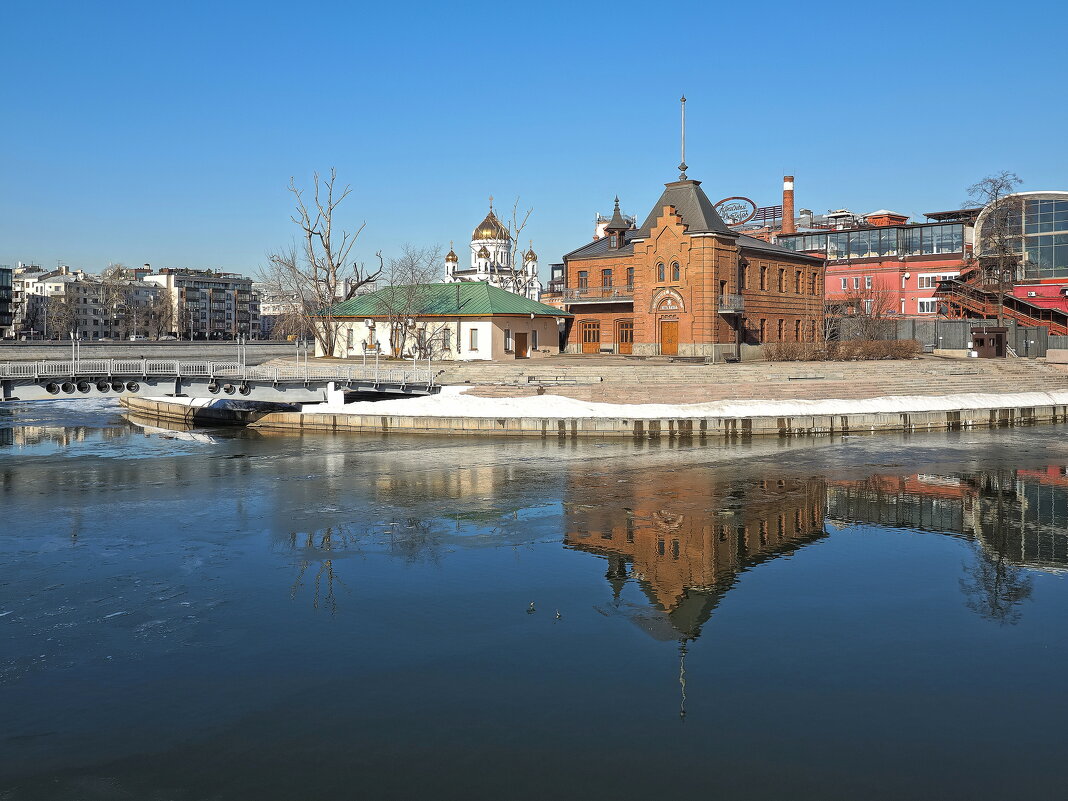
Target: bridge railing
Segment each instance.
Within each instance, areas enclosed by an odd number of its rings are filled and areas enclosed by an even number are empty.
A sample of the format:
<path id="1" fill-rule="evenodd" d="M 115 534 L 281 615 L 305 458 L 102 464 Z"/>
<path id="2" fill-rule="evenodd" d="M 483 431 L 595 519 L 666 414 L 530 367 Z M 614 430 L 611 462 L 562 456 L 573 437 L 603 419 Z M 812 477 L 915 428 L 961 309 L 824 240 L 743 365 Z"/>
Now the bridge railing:
<path id="1" fill-rule="evenodd" d="M 357 382 L 398 385 L 435 385 L 435 374 L 433 370 L 413 367 L 383 367 L 376 365 L 345 367 L 334 365 L 320 365 L 244 366 L 237 362 L 185 362 L 177 360 L 129 360 L 90 359 L 74 361 L 19 362 L 0 364 L 0 378 L 41 379 L 39 378 L 125 376 L 178 378 L 195 377 L 226 379 L 240 381 L 252 380 L 285 383 L 308 381 L 334 381 L 340 383 Z"/>

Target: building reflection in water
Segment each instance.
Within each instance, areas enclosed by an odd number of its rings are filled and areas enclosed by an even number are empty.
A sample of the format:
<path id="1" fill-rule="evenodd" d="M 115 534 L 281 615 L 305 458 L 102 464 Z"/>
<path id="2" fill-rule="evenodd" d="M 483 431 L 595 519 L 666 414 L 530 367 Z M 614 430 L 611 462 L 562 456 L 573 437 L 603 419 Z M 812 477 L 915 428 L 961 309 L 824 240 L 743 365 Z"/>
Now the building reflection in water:
<path id="1" fill-rule="evenodd" d="M 819 478 L 766 480 L 738 483 L 717 482 L 715 475 L 705 470 L 689 469 L 658 474 L 655 482 L 636 479 L 621 484 L 615 474 L 571 473 L 565 493 L 565 547 L 605 557 L 607 564 L 605 578 L 613 593 L 610 611 L 627 617 L 651 637 L 663 641 L 677 641 L 679 652 L 680 718 L 685 716 L 687 643 L 700 637 L 702 628 L 740 573 L 759 563 L 789 553 L 824 536 L 824 481 Z M 649 601 L 650 607 L 634 607 L 620 601 L 625 583 L 632 579 Z"/>
<path id="2" fill-rule="evenodd" d="M 828 484 L 828 518 L 845 525 L 859 522 L 962 536 L 976 545 L 976 558 L 960 582 L 968 607 L 985 618 L 1004 624 L 1016 623 L 1021 614 L 1021 604 L 1031 596 L 1032 582 L 1027 570 L 1068 571 L 1068 470 L 1062 466 L 1051 466 L 1044 469 L 978 471 L 957 476 L 923 475 L 900 476 L 875 475 L 860 481 L 833 481 Z"/>

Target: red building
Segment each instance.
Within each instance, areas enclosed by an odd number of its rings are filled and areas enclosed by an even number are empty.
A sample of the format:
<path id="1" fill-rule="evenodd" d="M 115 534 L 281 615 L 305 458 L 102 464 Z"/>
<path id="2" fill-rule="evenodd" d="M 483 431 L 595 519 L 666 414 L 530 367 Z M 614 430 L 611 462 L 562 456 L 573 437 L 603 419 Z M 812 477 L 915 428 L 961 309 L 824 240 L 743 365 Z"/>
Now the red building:
<path id="1" fill-rule="evenodd" d="M 883 209 L 860 217 L 843 210 L 818 218 L 802 218 L 802 230 L 794 234 L 779 234 L 776 242 L 788 249 L 825 255 L 827 259 L 825 291 L 828 303 L 842 307 L 854 306 L 856 311 L 878 312 L 880 316 L 923 317 L 936 315 L 946 307 L 935 294 L 940 282 L 960 276 L 972 254 L 974 223 L 979 209 L 928 213 L 926 223 L 910 223 L 908 216 Z"/>

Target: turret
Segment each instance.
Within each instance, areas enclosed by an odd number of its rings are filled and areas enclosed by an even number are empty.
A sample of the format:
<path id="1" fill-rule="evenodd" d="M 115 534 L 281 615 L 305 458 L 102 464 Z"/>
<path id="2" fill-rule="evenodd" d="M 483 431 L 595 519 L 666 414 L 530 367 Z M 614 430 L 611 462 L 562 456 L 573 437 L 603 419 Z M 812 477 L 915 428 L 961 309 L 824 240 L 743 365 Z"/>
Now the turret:
<path id="1" fill-rule="evenodd" d="M 533 276 L 537 274 L 537 255 L 532 248 L 532 242 L 528 242 L 528 251 L 523 254 L 523 259 L 524 267 L 528 275 Z"/>
<path id="2" fill-rule="evenodd" d="M 625 233 L 630 227 L 628 223 L 624 220 L 620 210 L 618 197 L 616 195 L 613 215 L 605 228 L 605 233 L 609 239 L 609 249 L 620 249 L 625 243 Z"/>
<path id="3" fill-rule="evenodd" d="M 458 257 L 454 250 L 452 241 L 450 241 L 450 250 L 445 257 L 446 269 L 446 276 L 451 277 L 453 276 L 458 266 Z"/>

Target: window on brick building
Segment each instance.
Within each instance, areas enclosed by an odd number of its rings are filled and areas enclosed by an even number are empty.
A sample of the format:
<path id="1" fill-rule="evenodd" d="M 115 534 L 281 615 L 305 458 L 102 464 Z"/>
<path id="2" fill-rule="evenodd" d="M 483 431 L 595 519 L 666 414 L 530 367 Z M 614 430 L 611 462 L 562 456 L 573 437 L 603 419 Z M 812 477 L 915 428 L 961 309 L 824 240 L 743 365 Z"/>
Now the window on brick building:
<path id="1" fill-rule="evenodd" d="M 634 283 L 634 267 L 628 267 L 626 271 L 627 283 L 627 287 L 633 287 Z"/>
<path id="2" fill-rule="evenodd" d="M 778 292 L 783 293 L 785 292 L 785 269 L 780 268 L 778 272 Z"/>
<path id="3" fill-rule="evenodd" d="M 777 338 L 780 342 L 784 341 L 785 329 L 785 320 L 780 318 L 777 322 Z"/>
<path id="4" fill-rule="evenodd" d="M 795 341 L 800 342 L 802 339 L 802 323 L 800 320 L 796 320 L 794 326 L 794 337 Z"/>
<path id="5" fill-rule="evenodd" d="M 865 289 L 872 289 L 873 281 L 872 276 L 865 276 Z"/>
<path id="6" fill-rule="evenodd" d="M 602 287 L 612 287 L 613 283 L 612 275 L 613 271 L 610 269 L 601 270 Z"/>
<path id="7" fill-rule="evenodd" d="M 588 288 L 588 271 L 579 271 L 578 276 L 578 288 L 583 289 Z"/>
<path id="8" fill-rule="evenodd" d="M 749 275 L 748 264 L 742 264 L 741 266 L 739 278 L 740 289 L 747 289 L 749 285 Z"/>
<path id="9" fill-rule="evenodd" d="M 759 341 L 762 345 L 766 339 L 766 327 L 767 321 L 763 318 L 759 320 Z"/>
<path id="10" fill-rule="evenodd" d="M 852 285 L 853 289 L 859 289 L 860 285 L 860 278 L 858 277 L 853 277 L 852 280 Z"/>
<path id="11" fill-rule="evenodd" d="M 681 280 L 681 271 L 680 266 L 678 262 L 673 262 L 671 266 L 672 281 L 677 282 Z"/>
<path id="12" fill-rule="evenodd" d="M 802 294 L 803 279 L 801 270 L 797 270 L 795 274 L 795 294 Z"/>
<path id="13" fill-rule="evenodd" d="M 817 341 L 817 321 L 813 319 L 810 323 L 810 341 L 815 342 Z"/>
<path id="14" fill-rule="evenodd" d="M 664 282 L 666 279 L 666 269 L 664 263 L 657 263 L 657 282 Z"/>
<path id="15" fill-rule="evenodd" d="M 846 278 L 841 278 L 840 280 L 841 284 L 841 289 L 845 292 L 848 288 L 848 279 Z"/>
<path id="16" fill-rule="evenodd" d="M 760 266 L 760 283 L 759 287 L 761 291 L 766 291 L 768 287 L 767 276 L 768 269 L 767 266 Z"/>

